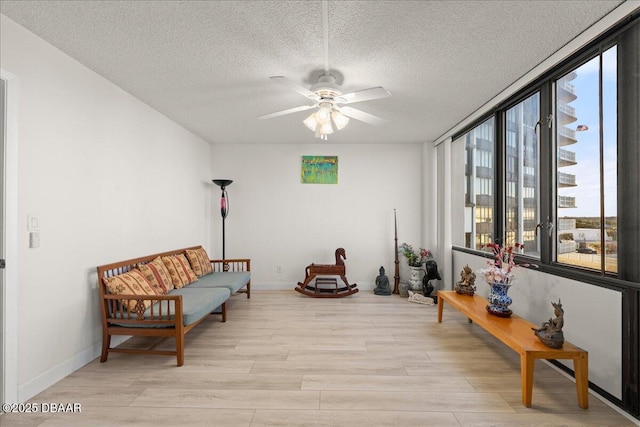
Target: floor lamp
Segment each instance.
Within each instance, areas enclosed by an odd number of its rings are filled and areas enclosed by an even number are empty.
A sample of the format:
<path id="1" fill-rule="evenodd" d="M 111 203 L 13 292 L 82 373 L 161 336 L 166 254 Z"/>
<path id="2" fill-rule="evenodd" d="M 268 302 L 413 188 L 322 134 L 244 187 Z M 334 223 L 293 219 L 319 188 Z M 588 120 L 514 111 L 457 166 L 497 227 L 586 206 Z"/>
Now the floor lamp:
<path id="1" fill-rule="evenodd" d="M 222 218 L 222 256 L 224 272 L 228 270 L 228 264 L 224 261 L 226 260 L 225 251 L 225 221 L 229 211 L 229 204 L 226 186 L 230 185 L 234 181 L 226 179 L 214 179 L 213 181 L 216 185 L 220 186 L 222 191 L 220 203 L 220 210 Z"/>

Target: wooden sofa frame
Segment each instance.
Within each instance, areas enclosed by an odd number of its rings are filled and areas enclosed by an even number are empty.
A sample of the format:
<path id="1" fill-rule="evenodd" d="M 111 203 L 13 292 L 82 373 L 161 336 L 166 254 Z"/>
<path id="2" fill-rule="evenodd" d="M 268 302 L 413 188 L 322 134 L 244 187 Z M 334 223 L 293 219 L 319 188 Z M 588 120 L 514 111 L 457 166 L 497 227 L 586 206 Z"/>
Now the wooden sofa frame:
<path id="1" fill-rule="evenodd" d="M 143 295 L 119 295 L 109 294 L 102 279 L 127 272 L 158 257 L 174 256 L 183 253 L 188 249 L 197 249 L 201 246 L 195 246 L 146 256 L 113 263 L 97 267 L 98 283 L 100 298 L 102 330 L 102 350 L 100 362 L 105 363 L 110 352 L 177 356 L 177 366 L 182 366 L 184 362 L 184 335 L 206 318 L 203 317 L 197 321 L 188 325 L 183 325 L 182 295 L 147 296 Z M 115 335 L 128 336 L 175 337 L 176 347 L 175 351 L 161 350 L 154 349 L 160 342 L 148 349 L 132 349 L 111 347 L 111 338 Z M 250 259 L 228 259 L 224 260 L 210 260 L 214 272 L 237 271 L 250 271 Z M 123 302 L 129 300 L 137 301 L 137 306 L 135 310 L 129 311 L 124 308 Z M 145 319 L 143 315 L 146 309 L 143 301 L 151 301 L 151 311 L 150 316 L 154 319 Z M 221 313 L 222 321 L 226 322 L 226 301 L 221 306 Z M 246 293 L 250 299 L 250 280 L 240 292 Z M 170 307 L 175 307 L 172 317 Z"/>

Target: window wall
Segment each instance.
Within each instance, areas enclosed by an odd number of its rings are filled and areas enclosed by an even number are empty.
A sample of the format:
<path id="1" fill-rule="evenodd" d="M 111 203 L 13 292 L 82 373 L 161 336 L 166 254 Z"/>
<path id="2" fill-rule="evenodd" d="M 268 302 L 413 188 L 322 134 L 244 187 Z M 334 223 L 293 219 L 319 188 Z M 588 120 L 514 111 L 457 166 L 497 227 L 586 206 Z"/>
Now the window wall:
<path id="1" fill-rule="evenodd" d="M 452 183 L 464 182 L 464 217 L 459 215 L 453 238 L 454 245 L 481 251 L 483 245 L 501 238 L 508 246 L 516 243 L 525 244 L 521 256 L 534 258 L 535 265 L 545 264 L 561 266 L 595 274 L 615 276 L 618 270 L 617 253 L 617 189 L 618 183 L 617 156 L 617 48 L 614 42 L 587 56 L 575 66 L 570 67 L 539 83 L 524 95 L 496 109 L 493 114 L 454 139 L 452 146 L 452 160 L 464 163 L 464 167 L 453 172 Z M 464 172 L 464 178 L 456 178 Z"/>
<path id="2" fill-rule="evenodd" d="M 517 262 L 530 262 L 541 273 L 568 279 L 550 287 L 578 282 L 619 293 L 621 302 L 609 306 L 612 311 L 620 310 L 621 339 L 620 362 L 622 367 L 620 399 L 611 395 L 609 399 L 640 419 L 640 247 L 640 103 L 640 17 L 631 17 L 626 20 L 501 103 L 451 139 L 451 239 L 454 251 L 489 257 L 482 249 L 483 244 L 496 241 L 525 243 L 525 250 L 517 256 Z M 533 288 L 525 287 L 521 292 L 537 295 Z"/>

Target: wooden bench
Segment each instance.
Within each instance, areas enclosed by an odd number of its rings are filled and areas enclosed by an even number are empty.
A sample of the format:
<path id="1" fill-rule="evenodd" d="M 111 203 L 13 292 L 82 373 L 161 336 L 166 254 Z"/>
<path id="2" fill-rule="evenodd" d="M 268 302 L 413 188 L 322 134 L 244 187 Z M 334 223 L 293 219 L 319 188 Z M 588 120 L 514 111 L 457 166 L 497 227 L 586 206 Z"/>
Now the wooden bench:
<path id="1" fill-rule="evenodd" d="M 520 354 L 521 369 L 522 402 L 525 407 L 531 407 L 532 396 L 534 365 L 535 359 L 572 359 L 574 366 L 578 403 L 581 408 L 588 409 L 588 353 L 572 344 L 565 341 L 562 349 L 554 349 L 544 346 L 531 330 L 537 326 L 513 314 L 510 318 L 502 318 L 489 314 L 486 309 L 487 302 L 485 298 L 478 295 L 471 296 L 458 294 L 454 291 L 438 291 L 438 322 L 442 323 L 443 307 L 445 301 L 465 315 L 470 322 L 474 322 L 515 351 Z"/>
<path id="2" fill-rule="evenodd" d="M 97 267 L 97 273 L 101 310 L 102 336 L 102 351 L 100 362 L 106 362 L 109 352 L 140 354 L 167 355 L 176 356 L 177 366 L 182 366 L 184 362 L 185 335 L 198 324 L 204 320 L 209 313 L 204 311 L 198 319 L 192 319 L 184 309 L 185 303 L 196 300 L 195 311 L 199 315 L 202 308 L 210 308 L 213 314 L 217 314 L 217 304 L 208 307 L 202 297 L 221 295 L 224 288 L 227 297 L 219 304 L 222 321 L 226 322 L 226 299 L 234 292 L 243 292 L 237 287 L 243 287 L 250 298 L 250 259 L 209 260 L 214 272 L 199 278 L 196 282 L 174 290 L 164 295 L 136 295 L 110 294 L 103 279 L 129 272 L 159 257 L 166 257 L 184 254 L 186 250 L 201 249 L 200 245 L 113 263 Z M 111 336 L 124 336 L 147 336 L 165 339 L 171 337 L 175 339 L 175 350 L 157 350 L 155 345 L 150 348 L 131 348 L 111 347 Z M 123 307 L 125 301 L 139 301 L 140 311 L 128 311 Z M 150 303 L 145 311 L 144 301 Z"/>

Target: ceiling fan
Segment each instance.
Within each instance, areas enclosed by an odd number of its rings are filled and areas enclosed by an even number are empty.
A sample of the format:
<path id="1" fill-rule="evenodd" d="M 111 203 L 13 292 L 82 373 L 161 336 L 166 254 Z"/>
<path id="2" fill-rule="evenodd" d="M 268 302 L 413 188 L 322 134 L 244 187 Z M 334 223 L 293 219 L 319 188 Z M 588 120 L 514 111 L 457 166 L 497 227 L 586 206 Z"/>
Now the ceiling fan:
<path id="1" fill-rule="evenodd" d="M 344 94 L 340 91 L 340 87 L 336 85 L 334 76 L 325 73 L 319 77 L 319 82 L 308 89 L 283 76 L 272 76 L 271 80 L 286 86 L 313 101 L 313 105 L 304 105 L 260 116 L 259 119 L 268 119 L 301 111 L 313 109 L 318 109 L 304 120 L 304 124 L 310 129 L 316 133 L 316 137 L 326 140 L 328 134 L 333 133 L 332 121 L 338 130 L 346 126 L 350 118 L 374 125 L 384 122 L 382 118 L 346 105 L 354 103 L 388 97 L 392 96 L 387 90 L 380 86 Z"/>
<path id="2" fill-rule="evenodd" d="M 348 124 L 350 118 L 370 124 L 377 125 L 386 120 L 372 114 L 350 107 L 349 104 L 383 98 L 392 96 L 387 90 L 379 86 L 343 94 L 336 82 L 335 77 L 329 72 L 328 57 L 328 1 L 322 0 L 323 13 L 325 62 L 324 72 L 319 78 L 317 83 L 309 88 L 304 87 L 294 81 L 283 76 L 276 76 L 270 77 L 271 80 L 294 90 L 314 103 L 310 105 L 304 105 L 260 116 L 257 119 L 267 119 L 311 109 L 317 109 L 302 122 L 315 133 L 316 137 L 327 140 L 327 136 L 333 132 L 332 122 L 339 131 Z"/>

